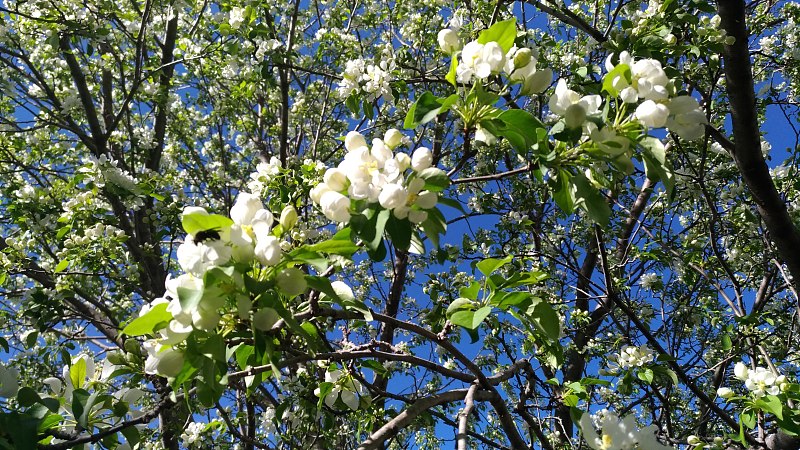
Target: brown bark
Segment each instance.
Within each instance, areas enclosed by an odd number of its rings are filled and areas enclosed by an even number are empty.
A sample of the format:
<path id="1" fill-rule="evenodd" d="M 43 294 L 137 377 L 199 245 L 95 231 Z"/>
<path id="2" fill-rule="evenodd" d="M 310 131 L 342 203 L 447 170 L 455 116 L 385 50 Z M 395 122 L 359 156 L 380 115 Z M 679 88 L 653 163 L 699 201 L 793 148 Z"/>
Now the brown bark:
<path id="1" fill-rule="evenodd" d="M 731 111 L 734 149 L 732 154 L 737 166 L 769 233 L 769 238 L 775 242 L 780 258 L 787 266 L 793 278 L 794 289 L 800 288 L 800 240 L 800 232 L 789 216 L 786 204 L 773 182 L 761 150 L 760 132 L 748 42 L 749 34 L 746 23 L 746 6 L 744 0 L 719 0 L 717 6 L 722 28 L 736 40 L 732 45 L 726 45 L 723 57 L 726 82 Z"/>

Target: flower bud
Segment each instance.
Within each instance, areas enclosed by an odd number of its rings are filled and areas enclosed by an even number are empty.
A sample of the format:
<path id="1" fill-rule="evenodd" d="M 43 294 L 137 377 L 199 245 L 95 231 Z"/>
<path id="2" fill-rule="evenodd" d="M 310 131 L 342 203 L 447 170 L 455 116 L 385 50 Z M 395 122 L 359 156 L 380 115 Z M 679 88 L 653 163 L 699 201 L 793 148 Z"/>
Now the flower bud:
<path id="1" fill-rule="evenodd" d="M 263 265 L 272 266 L 280 262 L 282 252 L 279 241 L 275 236 L 269 235 L 259 238 L 254 251 L 256 257 Z"/>
<path id="2" fill-rule="evenodd" d="M 331 191 L 327 191 L 321 195 L 319 204 L 322 211 L 327 218 L 335 222 L 343 223 L 349 221 L 351 216 L 349 210 L 351 202 L 349 198 L 337 192 Z"/>
<path id="3" fill-rule="evenodd" d="M 315 204 L 321 204 L 321 199 L 323 195 L 327 192 L 332 192 L 332 189 L 325 183 L 321 183 L 316 186 L 310 191 L 310 197 Z"/>
<path id="4" fill-rule="evenodd" d="M 745 364 L 741 362 L 737 362 L 734 367 L 734 374 L 737 379 L 743 381 L 748 380 L 749 370 Z"/>
<path id="5" fill-rule="evenodd" d="M 357 149 L 361 147 L 367 147 L 366 141 L 363 135 L 356 131 L 349 131 L 345 138 L 345 146 L 348 151 L 352 151 Z"/>
<path id="6" fill-rule="evenodd" d="M 292 266 L 281 271 L 276 278 L 276 283 L 280 289 L 290 296 L 296 296 L 302 294 L 307 289 L 307 283 L 305 279 L 305 274 L 300 270 Z"/>
<path id="7" fill-rule="evenodd" d="M 727 387 L 720 387 L 717 391 L 717 395 L 722 398 L 727 399 L 732 398 L 735 394 L 735 392 L 731 389 Z"/>
<path id="8" fill-rule="evenodd" d="M 408 198 L 408 194 L 405 188 L 395 183 L 389 183 L 384 186 L 379 195 L 378 199 L 381 206 L 387 209 L 393 209 L 406 204 Z"/>
<path id="9" fill-rule="evenodd" d="M 325 173 L 323 178 L 324 182 L 330 190 L 340 192 L 345 189 L 348 180 L 345 172 L 338 168 L 329 168 Z"/>
<path id="10" fill-rule="evenodd" d="M 298 220 L 298 214 L 296 209 L 292 205 L 288 205 L 282 210 L 279 222 L 283 230 L 286 231 L 291 230 L 296 224 Z"/>
<path id="11" fill-rule="evenodd" d="M 393 128 L 386 131 L 383 141 L 389 148 L 394 149 L 402 143 L 403 135 L 399 130 Z"/>
<path id="12" fill-rule="evenodd" d="M 687 438 L 687 443 L 690 445 L 697 445 L 702 443 L 702 442 L 697 436 L 693 435 L 689 435 Z"/>
<path id="13" fill-rule="evenodd" d="M 532 51 L 528 48 L 522 48 L 517 50 L 514 56 L 513 60 L 514 68 L 517 69 L 522 68 L 526 66 L 531 62 L 532 58 Z"/>
<path id="14" fill-rule="evenodd" d="M 663 104 L 656 103 L 652 100 L 647 100 L 636 108 L 635 115 L 644 126 L 652 128 L 660 128 L 665 126 L 669 115 L 669 109 Z"/>
<path id="15" fill-rule="evenodd" d="M 437 37 L 438 43 L 442 51 L 448 54 L 451 54 L 461 49 L 461 42 L 459 38 L 458 33 L 452 29 L 448 28 L 447 29 L 443 29 L 439 32 Z"/>
<path id="16" fill-rule="evenodd" d="M 399 153 L 395 155 L 395 159 L 397 162 L 398 167 L 401 173 L 410 167 L 411 165 L 411 157 L 405 153 Z"/>
<path id="17" fill-rule="evenodd" d="M 626 87 L 619 92 L 619 96 L 624 103 L 632 104 L 638 102 L 638 94 L 635 88 L 631 87 Z"/>
<path id="18" fill-rule="evenodd" d="M 182 216 L 197 214 L 204 215 L 208 215 L 208 213 L 205 209 L 201 207 L 188 206 L 183 209 Z"/>
<path id="19" fill-rule="evenodd" d="M 415 172 L 420 172 L 430 167 L 431 167 L 433 161 L 432 152 L 426 147 L 421 147 L 415 150 L 411 158 L 411 166 Z"/>

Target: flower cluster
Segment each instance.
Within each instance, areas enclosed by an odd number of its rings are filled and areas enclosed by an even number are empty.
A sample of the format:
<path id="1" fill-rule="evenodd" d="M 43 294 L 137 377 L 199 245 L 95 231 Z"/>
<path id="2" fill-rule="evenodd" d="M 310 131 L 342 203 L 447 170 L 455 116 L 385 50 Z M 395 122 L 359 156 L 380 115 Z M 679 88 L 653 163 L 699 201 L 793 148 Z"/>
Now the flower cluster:
<path id="1" fill-rule="evenodd" d="M 734 367 L 734 376 L 738 379 L 744 382 L 745 386 L 752 394 L 756 399 L 768 395 L 777 395 L 781 393 L 782 387 L 786 382 L 786 377 L 783 375 L 778 376 L 768 368 L 760 367 L 750 370 L 743 362 L 738 362 Z M 718 395 L 723 398 L 729 398 L 735 394 L 731 389 L 722 387 L 718 391 Z"/>
<path id="2" fill-rule="evenodd" d="M 368 99 L 372 100 L 382 97 L 384 101 L 394 103 L 394 97 L 391 88 L 392 72 L 395 68 L 395 62 L 390 58 L 383 58 L 379 64 L 368 64 L 362 59 L 358 59 L 347 61 L 342 75 L 342 79 L 339 83 L 338 92 L 341 98 L 346 98 L 363 91 Z"/>
<path id="3" fill-rule="evenodd" d="M 406 219 L 417 224 L 424 222 L 428 216 L 427 210 L 434 208 L 438 201 L 438 192 L 423 190 L 427 182 L 420 176 L 424 170 L 426 174 L 444 175 L 443 171 L 432 167 L 433 161 L 432 151 L 425 147 L 417 148 L 411 156 L 401 152 L 393 153 L 394 149 L 402 143 L 402 134 L 397 130 L 391 129 L 386 132 L 384 139 L 373 139 L 371 149 L 367 144 L 363 135 L 354 131 L 348 133 L 345 140 L 345 146 L 348 151 L 343 161 L 335 168 L 329 168 L 324 175 L 324 181 L 311 190 L 311 199 L 317 204 L 328 219 L 340 223 L 347 223 L 353 214 L 358 213 L 377 203 L 383 208 L 391 211 L 397 219 Z M 405 175 L 408 169 L 413 170 L 409 176 Z"/>
<path id="4" fill-rule="evenodd" d="M 611 372 L 615 372 L 618 370 L 625 370 L 636 367 L 641 367 L 654 361 L 654 353 L 647 345 L 637 346 L 629 346 L 627 345 L 622 347 L 620 353 L 611 357 Z"/>
<path id="5" fill-rule="evenodd" d="M 339 369 L 331 370 L 325 372 L 325 383 L 329 383 L 330 390 L 324 394 L 324 402 L 328 407 L 333 408 L 339 398 L 344 404 L 352 410 L 357 410 L 360 404 L 361 398 L 367 398 L 368 394 L 366 390 L 361 383 L 352 376 Z M 314 392 L 316 396 L 320 397 L 323 393 L 322 387 L 317 387 Z"/>
<path id="6" fill-rule="evenodd" d="M 602 98 L 598 95 L 592 95 L 582 96 L 577 92 L 568 88 L 566 80 L 559 79 L 554 93 L 550 98 L 548 105 L 552 113 L 564 117 L 567 128 L 577 128 L 583 125 L 587 116 L 597 113 L 602 103 Z"/>
<path id="7" fill-rule="evenodd" d="M 222 317 L 220 312 L 229 300 L 235 304 L 239 317 L 243 320 L 250 319 L 254 327 L 262 330 L 271 328 L 278 320 L 278 312 L 268 307 L 257 309 L 250 318 L 252 302 L 244 290 L 242 277 L 230 272 L 233 276 L 227 277 L 231 286 L 205 286 L 203 277 L 210 270 L 236 263 L 251 265 L 255 260 L 265 267 L 276 266 L 283 257 L 281 235 L 294 227 L 298 219 L 297 211 L 291 205 L 283 208 L 277 227 L 273 227 L 275 220 L 273 214 L 265 208 L 259 197 L 242 191 L 238 196 L 230 212 L 230 219 L 211 215 L 203 208 L 189 207 L 184 210 L 184 222 L 222 219 L 219 227 L 196 231 L 187 236 L 176 252 L 179 264 L 185 273 L 175 278 L 168 278 L 165 284 L 166 294 L 141 308 L 139 317 L 144 317 L 159 305 L 166 304 L 165 311 L 171 315 L 170 323 L 158 332 L 158 338 L 144 342 L 148 357 L 145 363 L 145 372 L 170 377 L 177 375 L 183 367 L 184 359 L 182 350 L 175 346 L 186 340 L 193 330 L 212 331 L 218 326 Z M 286 295 L 295 296 L 305 291 L 307 285 L 302 270 L 287 266 L 274 275 L 276 286 Z M 190 301 L 180 301 L 193 296 L 197 297 Z"/>
<path id="8" fill-rule="evenodd" d="M 476 41 L 471 41 L 465 45 L 461 51 L 460 60 L 456 68 L 456 79 L 459 83 L 470 84 L 474 79 L 483 80 L 492 75 L 496 75 L 504 72 L 510 81 L 520 83 L 522 87 L 520 92 L 524 95 L 540 94 L 551 84 L 553 73 L 550 68 L 537 69 L 538 50 L 531 48 L 514 46 L 506 53 L 498 42 L 492 41 L 483 44 Z M 444 52 L 452 54 L 462 48 L 456 32 L 451 29 L 444 29 L 438 34 L 439 44 Z"/>
<path id="9" fill-rule="evenodd" d="M 686 95 L 670 98 L 670 81 L 660 62 L 654 59 L 636 59 L 627 52 L 620 52 L 618 65 L 611 63 L 613 54 L 606 59 L 605 66 L 611 77 L 611 85 L 621 101 L 626 104 L 634 104 L 643 100 L 636 108 L 634 115 L 644 126 L 651 128 L 661 128 L 665 126 L 686 140 L 693 140 L 702 137 L 707 119 L 696 99 Z M 620 68 L 630 69 L 630 76 L 626 76 Z"/>
<path id="10" fill-rule="evenodd" d="M 615 413 L 605 411 L 594 417 L 602 433 L 597 433 L 592 415 L 585 413 L 581 416 L 580 425 L 584 438 L 590 448 L 597 450 L 631 450 L 635 449 L 648 450 L 670 450 L 674 449 L 661 443 L 656 439 L 655 432 L 657 428 L 654 424 L 641 429 L 637 428 L 634 417 L 630 414 L 621 420 Z"/>

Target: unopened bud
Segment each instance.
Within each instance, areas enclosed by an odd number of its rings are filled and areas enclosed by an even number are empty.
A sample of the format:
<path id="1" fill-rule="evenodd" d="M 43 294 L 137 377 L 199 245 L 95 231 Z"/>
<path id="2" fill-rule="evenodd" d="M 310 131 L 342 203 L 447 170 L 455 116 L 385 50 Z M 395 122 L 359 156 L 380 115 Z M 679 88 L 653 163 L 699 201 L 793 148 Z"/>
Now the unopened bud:
<path id="1" fill-rule="evenodd" d="M 298 214 L 296 210 L 293 205 L 288 205 L 282 210 L 279 222 L 284 232 L 290 230 L 294 227 L 298 220 Z"/>
<path id="2" fill-rule="evenodd" d="M 531 62 L 532 58 L 532 51 L 528 48 L 522 48 L 518 50 L 515 53 L 513 61 L 515 70 L 516 69 L 522 68 L 526 66 Z"/>

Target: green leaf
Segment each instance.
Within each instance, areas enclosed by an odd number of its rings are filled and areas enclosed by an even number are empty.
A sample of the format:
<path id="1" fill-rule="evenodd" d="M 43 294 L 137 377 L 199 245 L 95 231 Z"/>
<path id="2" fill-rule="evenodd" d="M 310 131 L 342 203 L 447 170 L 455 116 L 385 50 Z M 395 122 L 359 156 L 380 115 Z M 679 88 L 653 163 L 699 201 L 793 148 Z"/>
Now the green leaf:
<path id="1" fill-rule="evenodd" d="M 756 415 L 754 410 L 750 409 L 745 409 L 740 415 L 740 420 L 743 425 L 749 429 L 754 429 L 756 422 Z"/>
<path id="2" fill-rule="evenodd" d="M 288 258 L 294 261 L 311 265 L 321 272 L 325 271 L 329 265 L 329 260 L 318 253 L 309 249 L 307 246 L 301 246 L 292 251 L 288 254 Z"/>
<path id="3" fill-rule="evenodd" d="M 412 231 L 412 224 L 406 219 L 398 219 L 391 215 L 387 220 L 385 228 L 393 244 L 399 249 L 405 251 L 409 249 L 411 241 Z"/>
<path id="4" fill-rule="evenodd" d="M 607 92 L 613 97 L 618 97 L 619 92 L 613 85 L 614 80 L 618 77 L 623 77 L 629 85 L 632 81 L 632 76 L 630 67 L 626 64 L 617 64 L 613 70 L 605 75 L 603 81 L 602 91 Z"/>
<path id="5" fill-rule="evenodd" d="M 360 363 L 361 367 L 370 369 L 377 374 L 383 374 L 387 373 L 386 368 L 380 362 L 373 360 L 365 360 Z"/>
<path id="6" fill-rule="evenodd" d="M 721 335 L 721 337 L 722 349 L 725 351 L 730 350 L 732 347 L 732 341 L 730 335 L 726 333 L 725 333 Z"/>
<path id="7" fill-rule="evenodd" d="M 426 90 L 416 101 L 409 110 L 404 121 L 404 128 L 411 129 L 428 122 L 432 120 L 438 115 L 449 110 L 459 98 L 455 93 L 445 98 L 439 98 L 435 96 L 430 92 Z"/>
<path id="8" fill-rule="evenodd" d="M 776 416 L 779 420 L 783 420 L 783 405 L 779 397 L 772 395 L 768 395 L 758 399 L 755 403 L 756 407 L 760 408 L 763 412 L 771 413 Z"/>
<path id="9" fill-rule="evenodd" d="M 172 318 L 172 314 L 166 311 L 168 303 L 161 303 L 151 308 L 146 314 L 131 321 L 122 331 L 123 334 L 130 336 L 139 336 L 147 334 L 152 334 L 155 330 L 160 329 L 167 325 Z"/>
<path id="10" fill-rule="evenodd" d="M 420 226 L 430 241 L 438 248 L 439 246 L 439 235 L 444 234 L 447 228 L 447 224 L 445 218 L 437 208 L 434 208 L 428 211 L 428 217 Z"/>
<path id="11" fill-rule="evenodd" d="M 37 432 L 42 433 L 48 430 L 64 420 L 64 417 L 58 414 L 49 414 L 43 418 L 39 424 L 37 428 Z"/>
<path id="12" fill-rule="evenodd" d="M 638 141 L 643 150 L 642 155 L 647 177 L 654 181 L 662 181 L 668 193 L 671 192 L 674 186 L 674 177 L 670 163 L 666 158 L 666 149 L 662 142 L 658 139 L 653 137 L 646 137 Z"/>
<path id="13" fill-rule="evenodd" d="M 13 446 L 8 446 L 5 448 L 16 450 L 37 450 L 37 431 L 39 420 L 27 414 L 22 414 L 15 412 L 9 412 L 7 413 L 0 413 L 0 431 L 3 431 L 0 435 L 0 445 L 2 445 L 4 440 L 2 436 L 7 435 L 10 439 Z"/>
<path id="14" fill-rule="evenodd" d="M 447 188 L 450 184 L 450 180 L 446 173 L 442 170 L 434 167 L 430 167 L 420 172 L 418 176 L 426 182 L 423 189 L 435 192 L 440 192 Z"/>
<path id="15" fill-rule="evenodd" d="M 40 402 L 41 398 L 36 391 L 29 387 L 21 387 L 17 394 L 17 400 L 21 406 L 26 408 L 31 406 Z"/>
<path id="16" fill-rule="evenodd" d="M 514 149 L 524 154 L 539 141 L 537 129 L 544 129 L 544 125 L 535 117 L 527 111 L 519 109 L 512 109 L 504 112 L 490 122 L 491 126 L 488 128 L 492 133 L 506 138 Z M 480 125 L 484 125 L 484 120 Z"/>
<path id="17" fill-rule="evenodd" d="M 572 176 L 571 182 L 575 189 L 575 196 L 578 201 L 578 205 L 585 209 L 590 219 L 601 226 L 606 226 L 610 218 L 611 210 L 605 198 L 588 180 L 581 172 Z"/>
<path id="18" fill-rule="evenodd" d="M 476 264 L 477 269 L 485 276 L 489 276 L 498 269 L 508 263 L 512 261 L 513 257 L 510 255 L 502 259 L 490 258 L 485 259 L 481 261 Z"/>
<path id="19" fill-rule="evenodd" d="M 72 365 L 69 370 L 70 379 L 74 388 L 78 389 L 82 388 L 86 378 L 87 369 L 86 364 L 86 358 L 78 358 Z"/>
<path id="20" fill-rule="evenodd" d="M 140 433 L 137 427 L 133 426 L 134 427 L 130 427 L 124 428 L 121 432 L 127 441 L 131 448 L 135 448 L 137 444 L 140 440 Z"/>
<path id="21" fill-rule="evenodd" d="M 504 53 L 508 53 L 515 41 L 517 32 L 516 27 L 516 20 L 512 18 L 504 21 L 498 22 L 480 33 L 477 41 L 482 44 L 486 44 L 493 41 L 497 42 L 503 50 Z"/>
<path id="22" fill-rule="evenodd" d="M 474 311 L 476 303 L 472 300 L 465 298 L 461 297 L 453 301 L 448 307 L 446 311 L 446 317 L 450 318 L 454 314 L 459 311 L 463 311 L 467 310 L 470 311 Z"/>
<path id="23" fill-rule="evenodd" d="M 351 225 L 356 234 L 364 243 L 369 250 L 378 251 L 382 245 L 383 234 L 386 222 L 391 214 L 390 210 L 382 209 L 378 211 L 372 209 L 365 211 L 365 215 L 357 215 L 352 218 L 356 220 L 351 220 Z"/>
<path id="24" fill-rule="evenodd" d="M 574 212 L 575 202 L 574 193 L 570 181 L 572 177 L 570 173 L 562 169 L 559 169 L 557 178 L 551 183 L 554 185 L 553 190 L 553 196 L 558 207 L 567 214 L 571 214 Z"/>
<path id="25" fill-rule="evenodd" d="M 477 296 L 479 292 L 481 287 L 479 282 L 473 281 L 469 286 L 463 287 L 459 289 L 459 296 L 466 298 L 473 300 L 477 300 Z"/>
<path id="26" fill-rule="evenodd" d="M 467 212 L 461 203 L 453 199 L 448 198 L 440 196 L 437 203 L 456 209 L 464 214 L 467 214 Z"/>
<path id="27" fill-rule="evenodd" d="M 506 310 L 512 306 L 522 308 L 524 303 L 532 303 L 535 298 L 537 302 L 542 300 L 534 296 L 531 293 L 523 291 L 507 292 L 501 291 L 497 291 L 490 297 L 491 299 L 490 303 L 499 309 Z"/>
<path id="28" fill-rule="evenodd" d="M 317 291 L 325 294 L 325 296 L 329 298 L 341 306 L 346 310 L 354 310 L 363 314 L 365 320 L 372 321 L 373 317 L 368 307 L 360 300 L 354 298 L 344 299 L 342 298 L 335 292 L 329 279 L 325 277 L 307 275 L 305 278 L 310 288 Z"/>
<path id="29" fill-rule="evenodd" d="M 454 324 L 465 328 L 471 330 L 477 329 L 490 313 L 493 308 L 490 306 L 485 306 L 475 311 L 467 310 L 459 310 L 452 314 L 450 321 Z"/>
<path id="30" fill-rule="evenodd" d="M 537 284 L 545 280 L 549 277 L 546 273 L 538 271 L 525 271 L 523 272 L 514 272 L 511 277 L 501 284 L 498 288 L 512 288 Z"/>
<path id="31" fill-rule="evenodd" d="M 338 303 L 342 301 L 342 300 L 334 290 L 330 281 L 328 278 L 319 276 L 307 275 L 305 278 L 309 287 L 310 288 L 324 294 L 332 300 Z"/>
<path id="32" fill-rule="evenodd" d="M 458 60 L 456 57 L 452 57 L 449 71 L 446 75 L 445 78 L 449 83 L 455 87 L 457 84 L 456 77 L 458 64 Z M 413 109 L 413 104 L 412 107 Z"/>
<path id="33" fill-rule="evenodd" d="M 330 382 L 323 382 L 318 385 L 319 390 L 317 394 L 319 398 L 317 405 L 318 409 L 323 407 L 325 397 L 330 393 L 331 393 L 334 387 L 334 384 Z"/>
<path id="34" fill-rule="evenodd" d="M 286 308 L 279 297 L 276 295 L 268 295 L 268 293 L 264 293 L 257 298 L 257 301 L 260 306 L 268 307 L 274 309 L 292 331 L 301 336 L 308 342 L 309 346 L 316 349 L 320 347 L 320 343 L 303 328 L 300 325 L 295 318 L 293 313 Z"/>
<path id="35" fill-rule="evenodd" d="M 56 235 L 56 239 L 60 239 L 64 237 L 67 233 L 71 231 L 72 228 L 70 224 L 59 229 Z"/>
<path id="36" fill-rule="evenodd" d="M 193 236 L 199 231 L 212 230 L 217 230 L 229 227 L 234 223 L 230 218 L 216 214 L 204 214 L 197 213 L 193 214 L 183 215 L 182 220 L 183 229 L 189 234 Z"/>
<path id="37" fill-rule="evenodd" d="M 221 335 L 217 334 L 211 334 L 205 341 L 200 348 L 202 354 L 212 360 L 224 363 L 227 361 L 226 354 L 226 345 Z"/>
<path id="38" fill-rule="evenodd" d="M 69 260 L 61 260 L 57 265 L 54 270 L 54 273 L 59 273 L 63 271 L 68 268 L 69 264 Z"/>
<path id="39" fill-rule="evenodd" d="M 540 330 L 552 342 L 558 342 L 561 335 L 561 323 L 558 315 L 549 303 L 542 301 L 535 304 L 529 310 L 529 314 L 536 328 Z"/>
<path id="40" fill-rule="evenodd" d="M 254 352 L 254 347 L 251 345 L 242 345 L 236 350 L 235 354 L 235 358 L 240 369 L 243 370 L 249 366 L 248 362 L 249 358 Z"/>
<path id="41" fill-rule="evenodd" d="M 332 238 L 309 246 L 307 247 L 312 251 L 343 256 L 350 259 L 354 253 L 360 248 L 351 241 L 351 228 L 347 227 L 337 232 Z"/>
<path id="42" fill-rule="evenodd" d="M 653 382 L 654 374 L 652 369 L 648 368 L 643 368 L 645 369 L 639 370 L 637 372 L 637 377 L 641 380 L 648 384 L 650 384 Z"/>

